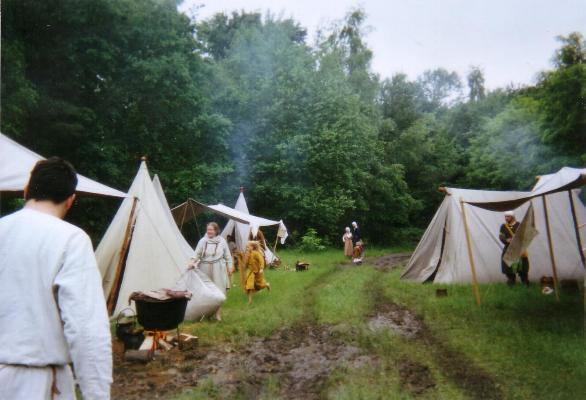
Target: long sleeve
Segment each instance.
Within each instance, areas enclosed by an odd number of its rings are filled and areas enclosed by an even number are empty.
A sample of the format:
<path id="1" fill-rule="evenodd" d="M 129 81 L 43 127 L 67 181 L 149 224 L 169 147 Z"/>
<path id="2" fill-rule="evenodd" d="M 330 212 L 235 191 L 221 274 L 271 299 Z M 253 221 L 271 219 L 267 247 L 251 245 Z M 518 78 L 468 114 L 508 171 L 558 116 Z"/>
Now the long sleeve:
<path id="1" fill-rule="evenodd" d="M 499 240 L 506 246 L 508 244 L 507 239 L 511 238 L 510 237 L 510 235 L 505 225 L 503 223 L 500 228 L 499 236 Z"/>
<path id="2" fill-rule="evenodd" d="M 110 385 L 112 381 L 112 366 L 111 337 L 108 316 L 101 286 L 101 279 L 90 240 L 85 234 L 79 234 L 72 237 L 68 244 L 63 265 L 54 280 L 55 290 L 65 336 L 75 373 L 85 400 L 101 400 L 110 398 Z"/>
<path id="3" fill-rule="evenodd" d="M 195 262 L 199 261 L 201 260 L 203 256 L 204 246 L 204 240 L 200 240 L 197 244 L 195 249 L 194 254 L 191 259 L 192 260 Z"/>
<path id="4" fill-rule="evenodd" d="M 233 258 L 230 250 L 226 241 L 222 241 L 223 251 L 223 257 L 226 262 L 229 271 L 230 270 L 231 270 L 233 266 Z"/>

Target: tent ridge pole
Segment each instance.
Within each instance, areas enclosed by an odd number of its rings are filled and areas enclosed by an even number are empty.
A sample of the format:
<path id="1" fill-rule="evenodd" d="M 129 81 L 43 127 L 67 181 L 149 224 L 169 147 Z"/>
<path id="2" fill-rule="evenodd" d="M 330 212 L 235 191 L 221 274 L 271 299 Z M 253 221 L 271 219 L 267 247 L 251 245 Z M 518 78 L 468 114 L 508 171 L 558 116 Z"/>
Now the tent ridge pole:
<path id="1" fill-rule="evenodd" d="M 465 231 L 467 247 L 469 258 L 472 275 L 474 291 L 475 299 L 477 305 L 480 306 L 481 303 L 479 287 L 476 272 L 476 268 L 472 250 L 471 240 L 465 208 L 464 202 L 462 198 L 460 198 L 460 203 Z"/>
<path id="2" fill-rule="evenodd" d="M 132 228 L 138 197 L 133 197 L 133 203 L 129 217 L 122 246 L 120 252 L 120 257 L 117 264 L 115 278 L 111 288 L 107 303 L 107 307 L 109 315 L 113 315 L 118 298 L 122 276 L 123 276 L 124 264 L 130 240 L 130 235 Z"/>
<path id="3" fill-rule="evenodd" d="M 551 231 L 547 203 L 546 196 L 542 194 L 542 200 L 546 225 L 546 229 L 551 263 L 554 281 L 554 286 L 556 298 L 556 303 L 560 301 L 558 276 L 553 244 L 551 235 Z"/>

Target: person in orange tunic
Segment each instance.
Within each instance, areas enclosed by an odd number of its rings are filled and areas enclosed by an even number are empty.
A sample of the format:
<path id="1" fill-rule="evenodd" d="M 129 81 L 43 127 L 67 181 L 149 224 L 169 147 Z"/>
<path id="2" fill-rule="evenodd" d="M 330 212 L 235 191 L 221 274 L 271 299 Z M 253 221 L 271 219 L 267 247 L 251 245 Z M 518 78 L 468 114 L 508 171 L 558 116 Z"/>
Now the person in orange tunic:
<path id="1" fill-rule="evenodd" d="M 248 303 L 251 304 L 254 293 L 265 288 L 270 291 L 272 286 L 265 280 L 264 274 L 265 260 L 260 245 L 259 241 L 249 241 L 247 245 L 245 260 L 246 272 L 244 272 L 244 268 L 241 268 L 241 279 L 243 280 L 242 285 L 248 296 Z"/>
<path id="2" fill-rule="evenodd" d="M 344 255 L 349 258 L 352 258 L 353 254 L 353 236 L 349 227 L 345 227 L 345 232 L 342 238 L 342 240 L 344 244 Z"/>

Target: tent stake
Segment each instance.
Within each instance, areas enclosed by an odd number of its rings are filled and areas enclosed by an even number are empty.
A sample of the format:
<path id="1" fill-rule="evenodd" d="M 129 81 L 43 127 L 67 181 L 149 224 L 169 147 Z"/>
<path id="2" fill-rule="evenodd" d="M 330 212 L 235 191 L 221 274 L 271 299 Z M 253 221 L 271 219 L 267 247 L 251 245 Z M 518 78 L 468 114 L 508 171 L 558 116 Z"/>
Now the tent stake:
<path id="1" fill-rule="evenodd" d="M 576 240 L 583 267 L 586 269 L 586 257 L 584 253 L 582 241 L 579 229 L 580 229 L 579 220 L 578 222 L 575 206 L 575 202 L 573 196 L 572 190 L 568 190 L 569 198 L 570 199 L 571 211 L 574 224 Z"/>
<path id="2" fill-rule="evenodd" d="M 463 216 L 463 221 L 465 230 L 467 246 L 470 264 L 472 274 L 474 291 L 475 299 L 478 306 L 480 305 L 480 294 L 479 287 L 477 279 L 476 270 L 472 249 L 471 241 L 468 224 L 467 217 L 465 210 L 464 202 L 462 198 L 460 198 L 460 204 Z"/>
<path id="3" fill-rule="evenodd" d="M 544 194 L 542 197 L 546 227 L 550 257 L 552 267 L 554 282 L 554 286 L 556 298 L 556 302 L 560 302 L 559 287 L 559 283 L 558 279 L 556 262 L 551 234 L 550 224 L 547 203 L 546 197 Z"/>
<path id="4" fill-rule="evenodd" d="M 112 286 L 110 292 L 107 303 L 107 307 L 109 315 L 113 315 L 118 298 L 122 276 L 124 271 L 124 266 L 126 259 L 126 255 L 130 241 L 130 236 L 132 229 L 133 221 L 138 198 L 134 197 L 132 206 L 128 221 L 122 246 L 120 252 L 120 257 L 117 265 L 115 278 Z"/>

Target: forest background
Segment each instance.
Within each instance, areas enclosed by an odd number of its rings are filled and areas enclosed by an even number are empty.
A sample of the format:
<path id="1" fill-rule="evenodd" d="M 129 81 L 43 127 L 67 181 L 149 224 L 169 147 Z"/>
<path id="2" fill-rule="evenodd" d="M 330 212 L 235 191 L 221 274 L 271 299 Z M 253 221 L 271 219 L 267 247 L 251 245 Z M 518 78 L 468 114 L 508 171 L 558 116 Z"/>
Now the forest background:
<path id="1" fill-rule="evenodd" d="M 306 29 L 294 20 L 255 12 L 221 13 L 203 21 L 178 12 L 176 0 L 3 0 L 2 5 L 1 88 L 1 132 L 44 156 L 59 155 L 71 161 L 82 174 L 126 191 L 137 169 L 140 156 L 147 155 L 150 172 L 159 174 L 172 206 L 192 197 L 204 202 L 234 204 L 240 185 L 244 185 L 250 209 L 257 215 L 286 220 L 294 243 L 311 228 L 328 241 L 335 244 L 351 221 L 359 221 L 369 242 L 382 245 L 416 242 L 444 196 L 436 190 L 442 185 L 483 189 L 522 190 L 531 188 L 536 175 L 552 172 L 563 166 L 586 165 L 586 43 L 580 32 L 560 32 L 558 50 L 552 55 L 551 69 L 542 72 L 534 84 L 486 90 L 482 68 L 471 66 L 466 77 L 440 67 L 411 80 L 401 72 L 384 79 L 371 71 L 372 52 L 365 43 L 367 17 L 361 8 L 349 10 L 345 19 L 322 29 L 310 44 Z M 104 232 L 119 202 L 83 199 L 71 217 L 97 238 Z M 14 203 L 3 202 L 3 212 Z"/>

